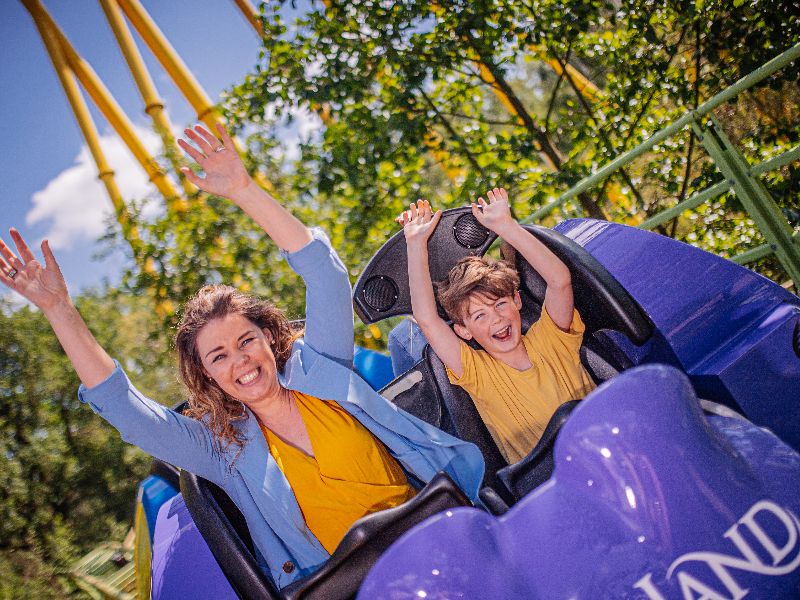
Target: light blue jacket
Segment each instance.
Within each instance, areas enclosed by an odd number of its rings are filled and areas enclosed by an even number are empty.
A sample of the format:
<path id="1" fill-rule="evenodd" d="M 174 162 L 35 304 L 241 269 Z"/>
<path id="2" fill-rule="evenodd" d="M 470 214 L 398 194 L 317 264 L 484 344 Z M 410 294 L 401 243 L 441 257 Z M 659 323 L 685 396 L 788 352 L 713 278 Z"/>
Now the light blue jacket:
<path id="1" fill-rule="evenodd" d="M 78 397 L 120 432 L 122 438 L 158 458 L 210 480 L 224 489 L 244 514 L 263 569 L 280 588 L 316 570 L 330 556 L 306 525 L 290 485 L 271 456 L 256 418 L 248 409 L 247 419 L 237 422 L 245 440 L 241 454 L 233 461 L 235 451 L 218 452 L 210 431 L 203 422 L 183 416 L 142 395 L 131 383 L 120 366 L 103 382 L 89 389 L 81 386 Z M 290 265 L 306 282 L 306 325 L 304 338 L 296 341 L 280 382 L 288 388 L 317 397 L 336 401 L 381 440 L 411 477 L 426 483 L 439 471 L 446 471 L 472 500 L 476 501 L 484 469 L 483 458 L 476 446 L 457 439 L 399 409 L 377 393 L 351 369 L 353 356 L 353 324 L 351 292 L 347 271 L 321 230 L 313 229 L 314 239 L 299 251 L 285 255 Z"/>

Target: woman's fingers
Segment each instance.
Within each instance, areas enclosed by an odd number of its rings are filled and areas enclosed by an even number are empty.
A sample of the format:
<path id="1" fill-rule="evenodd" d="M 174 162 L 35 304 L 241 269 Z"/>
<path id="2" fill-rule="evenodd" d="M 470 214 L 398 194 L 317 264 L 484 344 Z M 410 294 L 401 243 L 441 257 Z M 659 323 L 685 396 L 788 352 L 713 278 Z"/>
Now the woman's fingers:
<path id="1" fill-rule="evenodd" d="M 179 146 L 197 163 L 199 164 L 207 157 L 200 152 L 194 147 L 183 139 L 179 139 L 178 142 Z"/>
<path id="2" fill-rule="evenodd" d="M 201 152 L 207 156 L 210 156 L 213 152 L 215 146 L 212 146 L 199 132 L 203 130 L 199 127 L 194 128 L 196 129 L 186 129 L 185 133 L 198 148 Z"/>
<path id="3" fill-rule="evenodd" d="M 203 179 L 196 174 L 191 168 L 185 167 L 181 167 L 180 170 L 189 181 L 193 184 L 198 187 L 202 186 Z"/>
<path id="4" fill-rule="evenodd" d="M 45 239 L 41 244 L 41 250 L 45 261 L 45 265 L 47 269 L 53 271 L 59 275 L 63 277 L 60 268 L 52 251 L 49 245 L 49 241 Z"/>
<path id="5" fill-rule="evenodd" d="M 216 128 L 223 143 L 227 147 L 234 148 L 234 144 L 233 140 L 224 126 L 220 123 L 216 123 Z"/>
<path id="6" fill-rule="evenodd" d="M 4 241 L 0 238 L 0 254 L 5 260 L 5 261 L 9 266 L 11 268 L 19 269 L 23 267 L 22 263 Z"/>
<path id="7" fill-rule="evenodd" d="M 212 151 L 216 151 L 220 148 L 224 148 L 224 144 L 212 134 L 202 126 L 197 126 L 193 129 L 211 146 Z"/>
<path id="8" fill-rule="evenodd" d="M 24 262 L 28 262 L 35 259 L 35 257 L 20 234 L 15 228 L 10 228 L 10 234 L 21 257 Z"/>

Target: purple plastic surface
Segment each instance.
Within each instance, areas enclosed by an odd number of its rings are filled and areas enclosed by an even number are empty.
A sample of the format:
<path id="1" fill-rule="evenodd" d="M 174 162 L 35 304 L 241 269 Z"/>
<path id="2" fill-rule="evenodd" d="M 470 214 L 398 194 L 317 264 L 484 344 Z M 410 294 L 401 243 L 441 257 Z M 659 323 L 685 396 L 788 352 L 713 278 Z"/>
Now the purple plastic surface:
<path id="1" fill-rule="evenodd" d="M 177 495 L 162 506 L 158 514 L 153 545 L 152 584 L 152 600 L 176 600 L 180 599 L 205 600 L 237 600 L 237 597 L 193 522 L 181 495 Z"/>
<path id="2" fill-rule="evenodd" d="M 651 318 L 657 329 L 653 339 L 639 349 L 621 336 L 611 336 L 636 364 L 659 362 L 673 365 L 687 373 L 700 397 L 726 404 L 743 413 L 754 423 L 768 427 L 792 447 L 800 451 L 800 358 L 793 347 L 793 333 L 800 325 L 800 299 L 773 282 L 741 266 L 688 245 L 657 234 L 613 223 L 588 220 L 571 220 L 558 225 L 556 229 L 585 248 L 621 283 Z"/>
<path id="3" fill-rule="evenodd" d="M 476 509 L 456 509 L 429 519 L 408 532 L 385 553 L 362 585 L 358 599 L 406 599 L 501 598 L 506 600 L 640 598 L 655 600 L 678 598 L 800 598 L 800 456 L 773 435 L 743 420 L 704 416 L 685 375 L 669 366 L 653 365 L 632 369 L 605 383 L 576 408 L 555 442 L 555 475 L 499 519 Z"/>

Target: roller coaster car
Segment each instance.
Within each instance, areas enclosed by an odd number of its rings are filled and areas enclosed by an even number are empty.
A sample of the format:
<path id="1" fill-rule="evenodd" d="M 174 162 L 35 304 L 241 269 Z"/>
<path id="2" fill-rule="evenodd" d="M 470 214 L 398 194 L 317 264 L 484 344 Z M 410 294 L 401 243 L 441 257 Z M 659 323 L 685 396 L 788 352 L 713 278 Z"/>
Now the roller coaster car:
<path id="1" fill-rule="evenodd" d="M 455 508 L 418 524 L 378 558 L 387 543 L 362 554 L 378 562 L 362 588 L 362 597 L 569 597 L 572 583 L 577 597 L 592 597 L 593 563 L 604 564 L 602 596 L 661 598 L 678 566 L 668 563 L 662 574 L 640 569 L 657 564 L 640 558 L 644 547 L 664 562 L 679 547 L 706 549 L 691 532 L 704 532 L 708 540 L 726 536 L 740 548 L 735 519 L 752 524 L 745 542 L 755 535 L 773 560 L 759 567 L 749 545 L 742 560 L 722 559 L 710 567 L 737 598 L 725 568 L 795 572 L 793 546 L 800 535 L 796 517 L 800 495 L 800 411 L 797 407 L 800 373 L 800 300 L 779 286 L 735 264 L 662 236 L 611 223 L 575 219 L 550 230 L 532 225 L 525 228 L 553 250 L 570 268 L 577 306 L 587 327 L 580 359 L 600 386 L 577 406 L 569 402 L 556 413 L 537 447 L 520 463 L 506 465 L 467 394 L 448 382 L 443 365 L 428 347 L 419 363 L 383 388 L 382 395 L 418 417 L 479 446 L 487 462 L 482 501 L 499 519 L 479 509 Z M 364 561 L 346 575 L 352 553 L 350 532 L 318 578 L 334 582 L 318 586 L 316 576 L 277 592 L 256 566 L 247 533 L 232 503 L 210 485 L 185 473 L 180 484 L 184 493 L 162 507 L 155 536 L 153 568 L 153 598 L 177 597 L 171 582 L 181 580 L 183 597 L 214 598 L 239 597 L 347 597 L 355 592 L 369 565 Z M 374 255 L 353 290 L 355 309 L 365 324 L 410 312 L 405 241 L 399 232 Z M 462 256 L 485 253 L 495 238 L 465 209 L 446 210 L 428 245 L 432 277 L 439 281 Z M 526 262 L 519 260 L 524 327 L 539 317 L 545 283 Z M 548 543 L 586 559 L 580 579 L 567 571 L 576 562 L 562 552 L 558 564 L 548 557 Z M 602 563 L 616 549 L 642 559 L 622 574 L 620 563 Z M 691 571 L 681 571 L 683 598 L 705 586 Z M 420 521 L 412 502 L 399 509 L 409 525 Z M 578 470 L 577 488 L 563 484 L 570 467 Z M 557 594 L 539 593 L 552 578 L 560 579 Z M 703 408 L 728 416 L 704 417 L 695 395 L 705 398 Z M 457 586 L 458 575 L 471 586 L 486 578 L 485 590 Z M 440 580 L 435 556 L 451 570 Z M 667 511 L 672 492 L 685 499 Z M 432 595 L 431 577 L 447 584 Z M 776 524 L 785 524 L 787 533 L 771 538 Z M 521 538 L 542 543 L 534 553 Z M 526 569 L 535 570 L 540 580 L 525 579 Z M 705 507 L 695 515 L 689 497 Z M 543 561 L 526 564 L 525 551 Z M 771 428 L 782 441 L 752 424 Z M 352 535 L 369 543 L 370 533 Z M 210 527 L 200 513 L 212 514 Z M 630 543 L 628 528 L 639 532 Z M 366 519 L 383 520 L 381 512 Z M 716 486 L 729 492 L 720 498 Z"/>

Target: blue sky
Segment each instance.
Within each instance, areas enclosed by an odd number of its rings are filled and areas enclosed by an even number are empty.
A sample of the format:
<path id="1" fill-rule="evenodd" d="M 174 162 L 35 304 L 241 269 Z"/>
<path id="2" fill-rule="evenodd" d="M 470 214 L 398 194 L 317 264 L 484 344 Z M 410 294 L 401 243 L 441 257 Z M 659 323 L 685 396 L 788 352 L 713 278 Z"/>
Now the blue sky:
<path id="1" fill-rule="evenodd" d="M 5 0 L 0 3 L 0 39 L 4 40 L 0 64 L 0 137 L 5 143 L 5 178 L 0 197 L 0 232 L 8 242 L 7 229 L 13 225 L 31 242 L 37 243 L 44 237 L 50 238 L 73 294 L 105 280 L 117 281 L 124 262 L 119 252 L 100 260 L 92 257 L 104 247 L 96 242 L 110 204 L 96 176 L 97 172 L 35 26 L 25 7 L 19 1 Z M 241 80 L 257 61 L 259 41 L 232 0 L 141 0 L 145 7 L 214 102 L 221 91 Z M 80 54 L 91 64 L 133 123 L 142 128 L 142 135 L 155 155 L 160 151 L 139 95 L 97 0 L 45 0 L 41 1 Z M 97 110 L 91 109 L 105 149 L 124 194 L 138 198 L 147 194 L 148 185 L 141 169 Z M 181 127 L 194 121 L 194 113 L 142 42 L 134 35 L 173 123 Z"/>

